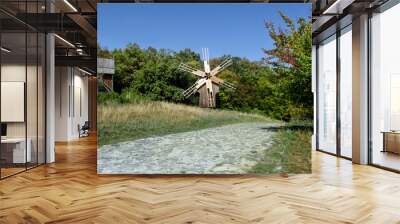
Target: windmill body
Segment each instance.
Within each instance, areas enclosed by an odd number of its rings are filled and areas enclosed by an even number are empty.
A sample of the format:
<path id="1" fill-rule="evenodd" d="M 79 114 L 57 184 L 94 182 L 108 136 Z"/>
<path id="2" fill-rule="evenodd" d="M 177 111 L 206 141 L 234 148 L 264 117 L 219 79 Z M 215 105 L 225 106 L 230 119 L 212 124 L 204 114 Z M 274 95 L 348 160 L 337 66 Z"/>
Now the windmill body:
<path id="1" fill-rule="evenodd" d="M 220 72 L 232 64 L 232 60 L 229 58 L 224 61 L 218 66 L 211 70 L 209 62 L 209 53 L 207 48 L 202 48 L 203 58 L 204 71 L 199 70 L 182 63 L 180 64 L 179 69 L 183 71 L 188 72 L 198 77 L 198 80 L 191 86 L 183 92 L 184 97 L 188 98 L 194 94 L 199 92 L 199 107 L 205 107 L 212 108 L 216 107 L 216 97 L 221 87 L 225 87 L 235 89 L 234 85 L 231 84 L 217 77 Z"/>

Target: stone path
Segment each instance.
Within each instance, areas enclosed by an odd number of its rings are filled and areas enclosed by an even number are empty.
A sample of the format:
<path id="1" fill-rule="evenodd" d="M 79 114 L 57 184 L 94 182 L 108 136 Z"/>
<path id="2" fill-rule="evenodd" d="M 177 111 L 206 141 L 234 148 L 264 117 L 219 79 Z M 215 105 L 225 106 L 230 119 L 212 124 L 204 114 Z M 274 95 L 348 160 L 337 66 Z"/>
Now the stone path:
<path id="1" fill-rule="evenodd" d="M 231 174 L 244 173 L 255 164 L 265 150 L 270 146 L 271 142 L 272 131 L 267 129 L 273 125 L 266 123 L 241 123 L 219 127 L 149 138 L 142 139 L 110 145 L 105 145 L 98 149 L 98 173 L 105 174 Z"/>

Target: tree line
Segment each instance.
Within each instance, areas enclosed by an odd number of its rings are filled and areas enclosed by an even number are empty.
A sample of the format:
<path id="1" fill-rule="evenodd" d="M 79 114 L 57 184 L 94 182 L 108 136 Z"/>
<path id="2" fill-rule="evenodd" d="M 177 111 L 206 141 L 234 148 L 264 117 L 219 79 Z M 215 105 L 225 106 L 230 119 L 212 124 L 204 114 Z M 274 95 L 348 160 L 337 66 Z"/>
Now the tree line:
<path id="1" fill-rule="evenodd" d="M 217 76 L 235 85 L 236 89 L 221 88 L 218 99 L 220 108 L 240 111 L 261 113 L 274 118 L 288 121 L 292 119 L 312 119 L 313 113 L 313 96 L 311 90 L 311 22 L 309 18 L 301 18 L 295 21 L 281 13 L 281 17 L 284 22 L 285 27 L 276 27 L 270 22 L 265 23 L 267 33 L 274 43 L 273 49 L 262 49 L 265 55 L 261 61 L 253 61 L 243 58 L 232 56 L 233 64 Z M 98 46 L 98 57 L 114 57 L 116 68 L 114 78 L 114 93 L 109 94 L 99 93 L 99 102 L 124 95 L 128 95 L 153 100 L 159 100 L 196 105 L 197 101 L 196 97 L 184 99 L 182 92 L 196 81 L 196 76 L 178 70 L 179 64 L 183 62 L 195 68 L 202 70 L 202 63 L 199 54 L 190 49 L 185 49 L 178 52 L 166 49 L 157 49 L 150 47 L 145 49 L 136 44 L 129 44 L 124 48 L 110 51 Z M 215 67 L 229 55 L 210 60 L 211 68 Z"/>

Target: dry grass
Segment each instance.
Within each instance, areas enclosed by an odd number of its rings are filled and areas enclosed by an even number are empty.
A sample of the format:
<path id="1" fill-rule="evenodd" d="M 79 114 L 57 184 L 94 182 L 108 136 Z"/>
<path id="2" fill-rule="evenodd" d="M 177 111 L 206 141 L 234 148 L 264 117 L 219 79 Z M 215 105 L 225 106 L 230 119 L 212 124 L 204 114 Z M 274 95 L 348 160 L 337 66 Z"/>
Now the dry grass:
<path id="1" fill-rule="evenodd" d="M 186 105 L 152 101 L 140 101 L 129 104 L 109 104 L 99 105 L 98 110 L 99 145 L 109 144 L 153 136 L 194 130 L 225 125 L 234 123 L 262 121 L 267 122 L 271 120 L 261 115 L 244 113 L 239 112 L 200 108 Z"/>

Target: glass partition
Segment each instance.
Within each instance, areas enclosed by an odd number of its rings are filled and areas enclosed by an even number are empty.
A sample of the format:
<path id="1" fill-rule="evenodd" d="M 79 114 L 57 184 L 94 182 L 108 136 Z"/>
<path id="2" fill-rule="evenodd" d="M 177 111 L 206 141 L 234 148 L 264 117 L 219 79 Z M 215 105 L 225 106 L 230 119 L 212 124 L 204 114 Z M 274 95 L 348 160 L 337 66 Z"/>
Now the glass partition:
<path id="1" fill-rule="evenodd" d="M 400 19 L 400 5 L 397 5 L 379 14 L 375 14 L 371 19 L 371 27 L 372 31 L 371 56 L 372 63 L 371 80 L 370 116 L 371 124 L 370 136 L 372 141 L 371 155 L 371 162 L 376 165 L 396 170 L 400 170 L 400 80 L 400 65 L 398 55 L 400 51 L 400 43 L 399 45 L 400 34 L 396 28 Z"/>
<path id="2" fill-rule="evenodd" d="M 27 57 L 26 46 L 26 32 L 4 33 L 4 31 L 1 35 L 2 54 L 1 59 L 1 119 L 1 152 L 2 166 L 1 175 L 4 177 L 26 170 L 26 162 L 30 162 L 31 152 L 26 150 L 27 146 L 26 135 L 27 131 L 26 120 L 26 100 L 26 80 L 27 70 L 26 61 Z"/>
<path id="3" fill-rule="evenodd" d="M 341 29 L 340 44 L 340 50 L 339 48 L 340 56 L 340 155 L 349 158 L 353 157 L 352 156 L 352 33 L 352 29 L 351 25 L 342 30 Z"/>
<path id="4" fill-rule="evenodd" d="M 336 68 L 336 36 L 334 35 L 321 43 L 318 48 L 318 149 L 327 152 L 336 154 L 336 75 L 337 77 Z"/>
<path id="5" fill-rule="evenodd" d="M 12 17 L 11 15 L 0 12 L 0 45 L 1 49 L 0 66 L 0 91 L 1 95 L 0 100 L 1 139 L 0 150 L 0 178 L 4 178 L 11 175 L 21 172 L 45 162 L 45 59 L 46 55 L 45 50 L 46 39 L 44 34 L 36 30 L 32 27 Z M 10 10 L 15 10 L 19 13 L 29 12 L 34 13 L 43 11 L 43 1 L 11 1 L 5 2 L 1 1 L 0 7 L 5 7 Z"/>

